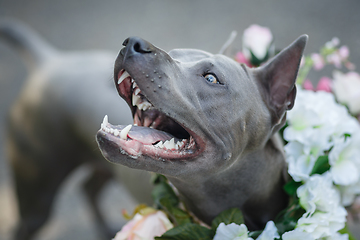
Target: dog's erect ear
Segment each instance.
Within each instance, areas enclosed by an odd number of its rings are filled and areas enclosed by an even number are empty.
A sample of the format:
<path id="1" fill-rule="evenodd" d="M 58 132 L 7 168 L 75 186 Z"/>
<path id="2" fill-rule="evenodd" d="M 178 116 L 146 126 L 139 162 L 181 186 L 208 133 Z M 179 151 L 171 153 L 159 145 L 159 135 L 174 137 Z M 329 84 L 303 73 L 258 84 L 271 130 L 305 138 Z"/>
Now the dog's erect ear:
<path id="1" fill-rule="evenodd" d="M 264 65 L 254 70 L 254 73 L 259 85 L 260 90 L 263 95 L 264 99 L 273 115 L 273 124 L 281 121 L 286 110 L 290 110 L 293 107 L 296 94 L 296 90 L 295 83 L 300 63 L 308 37 L 307 35 L 302 35 L 289 46 L 283 50 L 267 63 Z"/>

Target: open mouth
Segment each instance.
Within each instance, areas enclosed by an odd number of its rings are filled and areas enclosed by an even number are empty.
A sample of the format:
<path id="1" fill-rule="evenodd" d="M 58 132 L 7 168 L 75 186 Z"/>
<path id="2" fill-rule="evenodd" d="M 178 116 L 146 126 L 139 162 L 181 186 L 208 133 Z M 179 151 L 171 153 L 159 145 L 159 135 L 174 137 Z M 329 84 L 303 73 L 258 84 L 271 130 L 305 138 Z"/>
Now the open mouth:
<path id="1" fill-rule="evenodd" d="M 108 122 L 108 117 L 105 116 L 100 128 L 100 136 L 105 138 L 119 146 L 121 152 L 135 158 L 141 155 L 146 155 L 158 159 L 183 159 L 190 158 L 201 152 L 198 142 L 202 141 L 190 130 L 176 122 L 176 121 L 154 107 L 152 103 L 147 99 L 135 81 L 128 72 L 123 69 L 119 71 L 117 81 L 117 89 L 120 95 L 128 104 L 131 108 L 135 124 L 126 126 L 122 125 L 113 125 Z"/>

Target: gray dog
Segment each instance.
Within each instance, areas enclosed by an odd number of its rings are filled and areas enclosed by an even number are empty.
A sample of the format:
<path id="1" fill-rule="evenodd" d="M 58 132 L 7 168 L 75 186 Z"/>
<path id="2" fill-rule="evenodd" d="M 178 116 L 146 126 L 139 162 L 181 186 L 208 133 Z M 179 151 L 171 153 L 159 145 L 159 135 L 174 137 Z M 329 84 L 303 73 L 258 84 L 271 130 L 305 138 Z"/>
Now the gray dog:
<path id="1" fill-rule="evenodd" d="M 56 194 L 61 184 L 72 171 L 82 164 L 88 164 L 92 170 L 88 180 L 84 184 L 84 189 L 94 215 L 97 221 L 96 225 L 109 240 L 115 233 L 110 233 L 98 205 L 98 196 L 105 184 L 113 177 L 113 173 L 110 169 L 111 165 L 102 157 L 95 140 L 94 135 L 99 127 L 99 123 L 105 114 L 111 112 L 112 117 L 124 124 L 132 122 L 131 115 L 126 103 L 122 101 L 113 89 L 112 81 L 113 63 L 116 55 L 103 51 L 71 52 L 62 52 L 52 47 L 31 30 L 19 23 L 8 20 L 0 23 L 0 37 L 5 39 L 17 49 L 24 57 L 29 65 L 30 71 L 29 79 L 25 83 L 18 98 L 12 107 L 9 115 L 7 129 L 8 134 L 6 149 L 8 153 L 15 184 L 19 210 L 19 221 L 14 238 L 18 240 L 25 239 L 31 239 L 40 227 L 48 220 Z M 133 185 L 132 189 L 137 189 L 136 182 L 130 178 L 144 178 L 149 176 L 120 168 L 119 170 L 124 179 Z M 150 189 L 146 188 L 141 192 L 149 198 L 144 201 L 149 204 L 150 195 Z M 116 104 L 121 108 L 113 108 L 112 104 Z M 134 196 L 141 194 L 133 191 Z"/>
<path id="2" fill-rule="evenodd" d="M 118 163 L 133 168 L 156 172 L 165 175 L 179 191 L 183 200 L 189 209 L 208 225 L 214 217 L 224 210 L 235 206 L 242 210 L 248 227 L 253 230 L 263 228 L 267 221 L 274 218 L 287 204 L 287 197 L 282 189 L 287 175 L 282 145 L 277 133 L 286 121 L 286 111 L 293 107 L 296 94 L 295 82 L 301 58 L 307 39 L 307 35 L 303 35 L 261 68 L 251 69 L 223 55 L 213 55 L 204 51 L 187 49 L 176 49 L 167 53 L 140 38 L 129 38 L 123 43 L 125 47 L 121 50 L 115 63 L 114 76 L 117 90 L 131 108 L 135 125 L 110 125 L 106 115 L 97 136 L 97 141 L 105 158 L 114 163 Z"/>

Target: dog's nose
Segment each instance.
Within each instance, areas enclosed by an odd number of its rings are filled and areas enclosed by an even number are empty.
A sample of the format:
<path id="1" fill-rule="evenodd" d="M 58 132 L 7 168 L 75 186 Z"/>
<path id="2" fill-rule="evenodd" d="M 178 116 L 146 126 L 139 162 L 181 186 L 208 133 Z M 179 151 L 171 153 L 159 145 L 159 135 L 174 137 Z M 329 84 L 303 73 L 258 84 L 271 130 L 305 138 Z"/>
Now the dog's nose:
<path id="1" fill-rule="evenodd" d="M 150 53 L 154 50 L 154 46 L 148 42 L 138 37 L 129 37 L 131 38 L 127 38 L 123 43 L 127 50 L 127 53 L 135 54 L 138 53 L 142 54 L 146 53 Z"/>

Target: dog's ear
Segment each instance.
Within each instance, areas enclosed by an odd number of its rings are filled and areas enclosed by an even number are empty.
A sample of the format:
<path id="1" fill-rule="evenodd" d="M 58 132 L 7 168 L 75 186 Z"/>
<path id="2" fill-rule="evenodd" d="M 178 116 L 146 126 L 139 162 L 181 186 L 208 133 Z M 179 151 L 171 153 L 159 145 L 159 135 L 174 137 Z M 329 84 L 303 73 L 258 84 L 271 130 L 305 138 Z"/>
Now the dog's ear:
<path id="1" fill-rule="evenodd" d="M 308 37 L 307 35 L 302 35 L 289 46 L 283 50 L 267 63 L 264 65 L 254 70 L 255 77 L 258 82 L 260 90 L 268 107 L 272 114 L 272 119 L 274 124 L 282 120 L 286 110 L 290 110 L 293 107 L 296 94 L 296 88 L 295 83 L 300 63 Z"/>

